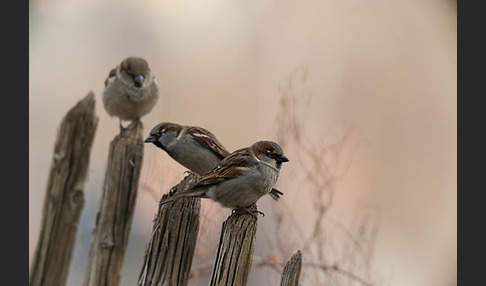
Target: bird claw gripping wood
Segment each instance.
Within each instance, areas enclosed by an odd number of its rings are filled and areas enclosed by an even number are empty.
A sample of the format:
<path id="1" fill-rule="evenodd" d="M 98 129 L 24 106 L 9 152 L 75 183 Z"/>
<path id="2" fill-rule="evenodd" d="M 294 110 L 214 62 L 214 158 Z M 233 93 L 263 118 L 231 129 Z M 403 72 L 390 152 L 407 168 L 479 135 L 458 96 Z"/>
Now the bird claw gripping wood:
<path id="1" fill-rule="evenodd" d="M 233 215 L 235 213 L 240 215 L 243 214 L 249 214 L 257 218 L 259 214 L 263 216 L 264 218 L 265 214 L 263 212 L 259 211 L 256 207 L 256 205 L 252 205 L 252 206 L 244 208 L 233 209 L 232 212 Z"/>

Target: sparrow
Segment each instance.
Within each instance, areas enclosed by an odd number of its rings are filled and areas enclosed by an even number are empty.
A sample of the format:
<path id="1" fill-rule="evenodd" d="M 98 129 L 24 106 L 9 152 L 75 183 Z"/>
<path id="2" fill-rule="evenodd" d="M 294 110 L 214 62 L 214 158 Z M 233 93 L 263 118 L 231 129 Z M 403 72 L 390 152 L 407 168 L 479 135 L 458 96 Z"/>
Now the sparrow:
<path id="1" fill-rule="evenodd" d="M 104 83 L 105 87 L 103 94 L 103 103 L 106 110 L 110 116 L 117 116 L 120 120 L 120 126 L 123 130 L 121 123 L 122 120 L 128 120 L 129 121 L 138 120 L 152 110 L 158 99 L 159 95 L 159 88 L 154 76 L 146 60 L 139 57 L 127 57 L 122 62 L 109 72 L 108 76 Z"/>
<path id="2" fill-rule="evenodd" d="M 209 171 L 219 163 L 219 162 L 230 154 L 227 150 L 211 132 L 201 127 L 193 126 L 185 126 L 175 123 L 167 122 L 163 122 L 158 124 L 150 131 L 150 135 L 145 139 L 144 143 L 152 143 L 159 148 L 163 150 L 176 161 L 193 172 L 202 175 Z M 273 199 L 278 200 L 283 193 L 276 189 L 272 189 L 269 194 Z"/>
<path id="3" fill-rule="evenodd" d="M 245 210 L 252 211 L 250 208 L 263 196 L 270 193 L 279 178 L 282 163 L 289 161 L 278 144 L 271 141 L 258 141 L 249 147 L 236 150 L 232 153 L 223 159 L 213 168 L 207 172 L 199 179 L 197 183 L 185 190 L 161 201 L 160 205 L 177 199 L 191 197 L 212 199 L 224 207 L 236 210 Z"/>

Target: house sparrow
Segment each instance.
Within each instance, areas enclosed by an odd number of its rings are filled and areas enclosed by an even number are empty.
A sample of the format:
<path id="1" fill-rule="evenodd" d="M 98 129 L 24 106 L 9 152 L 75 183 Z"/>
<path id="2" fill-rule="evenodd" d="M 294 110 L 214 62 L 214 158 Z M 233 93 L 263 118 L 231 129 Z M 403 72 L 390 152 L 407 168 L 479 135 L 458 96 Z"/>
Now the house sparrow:
<path id="1" fill-rule="evenodd" d="M 164 122 L 157 125 L 150 131 L 150 135 L 145 139 L 144 143 L 152 143 L 161 149 L 165 151 L 176 161 L 193 172 L 202 175 L 209 171 L 219 163 L 219 162 L 230 154 L 226 149 L 211 132 L 201 127 L 189 126 L 184 126 L 174 123 L 168 122 Z M 283 193 L 273 188 L 269 195 L 277 201 Z"/>
<path id="2" fill-rule="evenodd" d="M 179 198 L 191 197 L 204 198 L 209 198 L 219 203 L 224 207 L 239 210 L 249 210 L 249 207 L 254 206 L 257 200 L 272 190 L 278 179 L 282 163 L 289 161 L 278 144 L 271 141 L 258 141 L 249 147 L 240 149 L 232 153 L 219 162 L 219 164 L 203 175 L 197 183 L 188 189 L 174 195 L 160 202 L 160 205 Z"/>
<path id="3" fill-rule="evenodd" d="M 126 120 L 133 121 L 150 112 L 156 103 L 159 95 L 158 85 L 153 74 L 150 69 L 146 60 L 138 57 L 128 57 L 113 69 L 109 73 L 108 77 L 105 81 L 105 88 L 103 92 L 103 100 L 104 106 L 109 115 L 119 117 L 120 119 L 120 126 L 122 129 L 121 120 Z"/>

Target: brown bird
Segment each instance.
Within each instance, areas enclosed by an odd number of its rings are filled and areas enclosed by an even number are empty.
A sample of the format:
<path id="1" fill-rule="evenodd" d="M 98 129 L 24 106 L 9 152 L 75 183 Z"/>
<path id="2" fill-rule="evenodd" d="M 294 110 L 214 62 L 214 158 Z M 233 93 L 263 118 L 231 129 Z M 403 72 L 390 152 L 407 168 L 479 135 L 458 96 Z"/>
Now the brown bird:
<path id="1" fill-rule="evenodd" d="M 204 128 L 192 126 L 183 126 L 176 123 L 164 122 L 156 125 L 150 132 L 150 135 L 145 139 L 145 143 L 152 143 L 166 152 L 171 157 L 185 167 L 199 175 L 203 175 L 217 165 L 219 162 L 230 154 L 226 149 L 213 134 Z M 269 194 L 273 199 L 278 200 L 283 193 L 273 187 Z"/>
<path id="2" fill-rule="evenodd" d="M 258 141 L 249 147 L 240 149 L 232 153 L 219 162 L 219 164 L 203 175 L 199 181 L 188 189 L 167 198 L 159 203 L 163 204 L 179 198 L 191 197 L 204 198 L 209 198 L 219 203 L 224 207 L 235 209 L 248 209 L 254 204 L 263 196 L 271 192 L 279 177 L 282 163 L 289 161 L 278 144 L 271 141 Z"/>
<path id="3" fill-rule="evenodd" d="M 105 88 L 103 92 L 103 103 L 106 110 L 110 116 L 114 116 L 120 118 L 120 126 L 123 130 L 121 123 L 122 119 L 132 121 L 138 119 L 151 111 L 157 102 L 159 95 L 158 85 L 152 72 L 146 60 L 138 57 L 128 57 L 113 69 L 109 73 L 108 77 L 105 81 Z"/>

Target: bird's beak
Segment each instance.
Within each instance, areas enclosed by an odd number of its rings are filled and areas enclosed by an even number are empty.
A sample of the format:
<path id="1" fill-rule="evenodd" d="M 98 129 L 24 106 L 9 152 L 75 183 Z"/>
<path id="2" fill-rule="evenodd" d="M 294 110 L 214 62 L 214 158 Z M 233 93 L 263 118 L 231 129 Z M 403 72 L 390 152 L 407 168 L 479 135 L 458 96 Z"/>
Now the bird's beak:
<path id="1" fill-rule="evenodd" d="M 140 75 L 136 75 L 138 76 L 134 76 L 133 79 L 135 83 L 135 84 L 137 87 L 141 87 L 143 83 L 144 79 L 144 76 Z"/>
<path id="2" fill-rule="evenodd" d="M 288 162 L 289 160 L 286 156 L 282 154 L 282 155 L 276 158 L 277 161 L 280 162 Z"/>
<path id="3" fill-rule="evenodd" d="M 151 135 L 147 137 L 144 141 L 146 143 L 152 143 L 156 141 L 157 141 L 157 140 L 156 136 Z"/>

